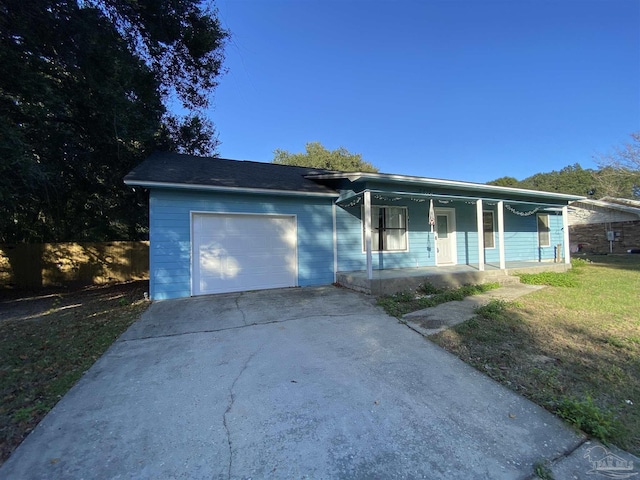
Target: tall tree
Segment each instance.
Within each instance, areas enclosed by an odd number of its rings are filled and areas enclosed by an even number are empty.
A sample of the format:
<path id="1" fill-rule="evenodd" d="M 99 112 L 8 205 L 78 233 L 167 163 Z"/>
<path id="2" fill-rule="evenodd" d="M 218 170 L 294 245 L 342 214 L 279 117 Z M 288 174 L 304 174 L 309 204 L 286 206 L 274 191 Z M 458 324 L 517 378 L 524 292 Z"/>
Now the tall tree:
<path id="1" fill-rule="evenodd" d="M 0 242 L 88 240 L 109 240 L 141 237 L 145 223 L 144 195 L 132 192 L 122 184 L 122 177 L 143 157 L 157 147 L 209 154 L 216 152 L 217 140 L 211 123 L 201 117 L 201 109 L 207 106 L 210 94 L 222 69 L 222 50 L 227 34 L 220 26 L 213 10 L 202 8 L 196 0 L 16 0 L 0 0 L 0 64 L 5 75 L 0 76 L 0 200 L 3 210 L 0 220 Z M 183 118 L 167 114 L 167 104 L 179 102 L 189 113 Z"/>
<path id="2" fill-rule="evenodd" d="M 603 196 L 610 196 L 628 198 L 635 198 L 640 197 L 640 131 L 631 134 L 631 141 L 620 147 L 614 147 L 611 152 L 597 157 L 597 161 L 600 167 L 597 178 L 597 187 Z"/>
<path id="3" fill-rule="evenodd" d="M 348 172 L 378 172 L 378 169 L 368 162 L 364 161 L 361 154 L 356 154 L 350 153 L 345 147 L 340 147 L 335 150 L 328 150 L 319 142 L 312 142 L 305 144 L 305 153 L 290 153 L 284 150 L 275 149 L 273 163 L 285 165 L 303 166 Z"/>

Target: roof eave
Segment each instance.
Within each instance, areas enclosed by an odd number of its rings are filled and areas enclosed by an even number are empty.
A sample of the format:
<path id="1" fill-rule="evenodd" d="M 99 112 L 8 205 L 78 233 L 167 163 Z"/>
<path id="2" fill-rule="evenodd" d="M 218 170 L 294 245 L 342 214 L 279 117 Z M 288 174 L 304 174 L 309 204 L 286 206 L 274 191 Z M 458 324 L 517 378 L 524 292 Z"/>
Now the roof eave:
<path id="1" fill-rule="evenodd" d="M 295 190 L 288 190 L 261 188 L 235 187 L 230 187 L 200 184 L 192 184 L 180 183 L 134 180 L 125 178 L 124 183 L 129 186 L 137 186 L 145 188 L 162 188 L 173 189 L 196 190 L 214 191 L 230 193 L 265 194 L 296 196 L 310 196 L 334 198 L 338 198 L 340 194 L 329 192 L 310 192 Z"/>
<path id="2" fill-rule="evenodd" d="M 360 180 L 377 180 L 424 186 L 457 188 L 465 190 L 471 190 L 504 194 L 512 194 L 525 196 L 538 197 L 561 200 L 569 202 L 583 199 L 587 197 L 566 194 L 499 186 L 490 185 L 459 181 L 428 178 L 429 177 L 421 177 L 386 174 L 375 174 L 364 172 L 351 172 L 347 173 L 310 175 L 304 177 L 312 180 L 347 179 L 352 182 Z"/>

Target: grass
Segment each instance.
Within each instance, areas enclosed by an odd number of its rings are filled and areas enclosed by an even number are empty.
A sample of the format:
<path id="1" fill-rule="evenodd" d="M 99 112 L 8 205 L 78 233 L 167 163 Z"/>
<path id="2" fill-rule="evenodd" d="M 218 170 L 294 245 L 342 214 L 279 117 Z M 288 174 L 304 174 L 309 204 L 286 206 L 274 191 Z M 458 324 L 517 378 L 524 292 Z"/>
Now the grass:
<path id="1" fill-rule="evenodd" d="M 640 454 L 640 273 L 640 256 L 611 256 L 593 256 L 589 261 L 574 262 L 574 269 L 564 274 L 535 276 L 526 279 L 552 285 L 519 299 L 518 303 L 492 302 L 476 311 L 476 317 L 451 329 L 429 337 L 435 342 L 500 382 L 560 416 L 573 425 L 605 443 L 610 442 L 635 454 Z"/>
<path id="2" fill-rule="evenodd" d="M 82 375 L 131 324 L 146 308 L 148 303 L 143 300 L 143 293 L 146 289 L 147 282 L 132 282 L 124 284 L 90 287 L 73 291 L 60 290 L 41 292 L 33 294 L 8 290 L 0 291 L 0 394 L 0 463 L 4 462 L 26 436 L 58 401 L 78 380 Z"/>
<path id="3" fill-rule="evenodd" d="M 465 297 L 485 292 L 499 287 L 498 283 L 490 283 L 478 285 L 465 285 L 455 289 L 444 289 L 435 287 L 428 283 L 420 286 L 416 291 L 402 292 L 391 295 L 380 296 L 377 301 L 378 305 L 382 306 L 388 314 L 399 318 L 407 313 L 431 307 L 451 301 L 463 300 Z"/>

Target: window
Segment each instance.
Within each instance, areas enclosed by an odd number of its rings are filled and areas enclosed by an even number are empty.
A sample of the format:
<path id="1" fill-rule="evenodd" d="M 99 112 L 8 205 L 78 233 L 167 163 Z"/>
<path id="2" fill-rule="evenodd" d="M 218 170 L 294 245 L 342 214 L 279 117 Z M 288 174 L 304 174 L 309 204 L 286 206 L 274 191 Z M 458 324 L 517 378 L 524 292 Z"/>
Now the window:
<path id="1" fill-rule="evenodd" d="M 371 206 L 371 213 L 372 243 L 372 251 L 407 251 L 407 207 L 391 207 Z M 364 212 L 363 214 L 363 240 L 364 238 Z"/>
<path id="2" fill-rule="evenodd" d="M 484 248 L 495 248 L 494 222 L 494 211 L 483 211 L 483 220 L 484 242 Z"/>
<path id="3" fill-rule="evenodd" d="M 550 242 L 549 214 L 538 214 L 537 217 L 538 242 L 540 247 L 549 247 L 551 243 Z"/>

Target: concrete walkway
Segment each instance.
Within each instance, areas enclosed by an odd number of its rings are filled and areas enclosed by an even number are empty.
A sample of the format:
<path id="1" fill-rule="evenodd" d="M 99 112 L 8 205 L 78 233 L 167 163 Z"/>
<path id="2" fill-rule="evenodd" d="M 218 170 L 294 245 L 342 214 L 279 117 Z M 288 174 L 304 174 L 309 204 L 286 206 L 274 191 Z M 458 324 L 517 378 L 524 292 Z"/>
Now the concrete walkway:
<path id="1" fill-rule="evenodd" d="M 539 286 L 516 283 L 508 285 L 480 294 L 468 297 L 461 301 L 452 301 L 433 307 L 409 313 L 403 316 L 403 320 L 413 329 L 426 336 L 434 334 L 468 320 L 475 315 L 474 310 L 479 306 L 484 305 L 495 299 L 507 301 L 512 301 L 522 296 L 543 288 Z"/>
<path id="2" fill-rule="evenodd" d="M 42 421 L 0 469 L 0 479 L 236 479 L 263 478 L 322 479 L 531 479 L 535 463 L 555 460 L 556 480 L 593 479 L 591 461 L 600 451 L 585 459 L 585 440 L 556 417 L 480 373 L 385 314 L 368 296 L 332 287 L 252 292 L 156 302 L 105 354 Z"/>

